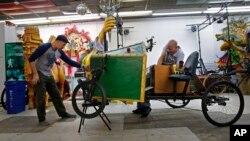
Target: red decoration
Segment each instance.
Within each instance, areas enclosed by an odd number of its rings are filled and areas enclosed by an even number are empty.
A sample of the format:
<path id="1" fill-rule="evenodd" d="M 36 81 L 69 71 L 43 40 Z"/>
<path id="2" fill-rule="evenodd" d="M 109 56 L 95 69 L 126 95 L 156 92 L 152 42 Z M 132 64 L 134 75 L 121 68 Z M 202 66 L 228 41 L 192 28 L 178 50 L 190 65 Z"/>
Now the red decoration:
<path id="1" fill-rule="evenodd" d="M 89 32 L 83 31 L 85 30 L 78 31 L 77 27 L 75 24 L 72 28 L 66 27 L 65 30 L 65 37 L 66 35 L 69 41 L 69 44 L 66 45 L 65 51 L 67 55 L 71 58 L 72 57 L 76 57 L 76 61 L 78 61 L 79 63 L 80 59 L 79 52 L 83 50 L 85 50 L 86 46 L 85 48 L 84 43 L 88 43 L 91 42 L 91 39 L 89 35 Z M 68 65 L 67 67 L 68 69 L 68 75 L 72 76 L 72 70 L 71 66 Z"/>
<path id="2" fill-rule="evenodd" d="M 91 39 L 89 35 L 89 32 L 85 32 L 82 28 L 82 31 L 79 32 L 75 24 L 73 27 L 74 28 L 67 28 L 69 27 L 65 28 L 65 36 L 68 36 L 72 33 L 80 34 L 80 35 L 86 38 L 86 43 L 91 41 Z"/>

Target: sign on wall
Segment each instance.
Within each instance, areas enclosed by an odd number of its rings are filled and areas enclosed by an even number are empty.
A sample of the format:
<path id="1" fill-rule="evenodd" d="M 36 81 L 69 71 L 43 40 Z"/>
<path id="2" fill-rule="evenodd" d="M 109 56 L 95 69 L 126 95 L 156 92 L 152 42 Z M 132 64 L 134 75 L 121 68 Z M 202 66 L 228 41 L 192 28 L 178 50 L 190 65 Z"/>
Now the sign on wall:
<path id="1" fill-rule="evenodd" d="M 23 52 L 24 54 L 23 47 L 23 43 L 19 42 L 15 42 L 17 43 L 5 43 L 5 57 L 6 75 L 6 80 L 15 79 L 23 80 L 24 78 L 24 61 Z"/>

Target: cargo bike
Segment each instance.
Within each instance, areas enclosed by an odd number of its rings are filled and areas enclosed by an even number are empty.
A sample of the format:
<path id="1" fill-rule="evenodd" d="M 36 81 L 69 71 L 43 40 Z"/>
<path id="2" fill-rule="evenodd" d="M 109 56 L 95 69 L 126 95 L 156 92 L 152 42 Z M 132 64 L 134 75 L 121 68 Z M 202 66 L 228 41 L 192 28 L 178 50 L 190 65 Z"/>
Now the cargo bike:
<path id="1" fill-rule="evenodd" d="M 76 113 L 82 117 L 82 121 L 99 116 L 106 119 L 110 122 L 104 112 L 103 113 L 105 107 L 109 102 L 107 101 L 114 99 L 123 101 L 127 103 L 136 102 L 143 102 L 146 100 L 164 100 L 170 107 L 177 108 L 185 107 L 191 100 L 197 99 L 201 99 L 201 109 L 206 119 L 212 124 L 220 127 L 232 125 L 241 117 L 244 107 L 244 99 L 240 90 L 236 85 L 229 81 L 217 81 L 211 84 L 206 89 L 201 83 L 196 74 L 196 70 L 198 62 L 199 52 L 194 52 L 189 55 L 183 67 L 183 71 L 174 74 L 170 72 L 172 67 L 168 66 L 155 65 L 153 68 L 153 74 L 151 78 L 155 81 L 146 87 L 146 62 L 147 64 L 146 46 L 142 43 L 141 43 L 100 54 L 92 55 L 91 60 L 91 65 L 92 79 L 88 80 L 78 80 L 78 84 L 73 91 L 72 100 L 72 106 Z"/>

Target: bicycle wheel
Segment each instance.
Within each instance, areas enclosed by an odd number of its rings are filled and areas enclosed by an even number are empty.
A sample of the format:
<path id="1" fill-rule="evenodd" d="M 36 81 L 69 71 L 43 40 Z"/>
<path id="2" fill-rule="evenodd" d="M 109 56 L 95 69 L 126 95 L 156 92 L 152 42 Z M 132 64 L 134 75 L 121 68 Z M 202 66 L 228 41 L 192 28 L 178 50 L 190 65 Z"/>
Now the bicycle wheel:
<path id="1" fill-rule="evenodd" d="M 239 89 L 236 85 L 231 82 L 227 81 L 217 81 L 210 85 L 207 90 L 202 99 L 202 111 L 206 119 L 212 124 L 219 127 L 228 126 L 234 124 L 241 116 L 243 112 L 244 106 L 244 100 L 240 90 Z"/>
<path id="2" fill-rule="evenodd" d="M 1 101 L 2 107 L 6 110 L 7 110 L 6 101 L 6 89 L 4 88 L 1 95 Z"/>
<path id="3" fill-rule="evenodd" d="M 165 99 L 165 101 L 170 107 L 175 108 L 182 108 L 186 106 L 190 101 L 191 100 L 185 99 L 186 100 L 176 99 L 175 101 L 172 99 Z"/>
<path id="4" fill-rule="evenodd" d="M 73 92 L 72 99 L 72 104 L 73 108 L 78 115 L 84 118 L 89 118 L 87 119 L 93 118 L 99 115 L 104 109 L 107 102 L 106 95 L 106 94 L 102 86 L 100 83 L 91 81 L 83 81 L 77 85 Z"/>
<path id="5" fill-rule="evenodd" d="M 203 86 L 204 84 L 205 88 L 208 88 L 210 84 L 211 84 L 217 81 L 228 80 L 230 80 L 230 76 L 225 76 L 221 74 L 215 73 L 211 73 L 209 74 L 208 74 L 206 78 L 203 80 Z"/>
<path id="6" fill-rule="evenodd" d="M 28 86 L 26 84 L 26 88 L 25 92 L 26 90 L 25 97 L 25 105 L 28 105 L 29 101 L 29 95 L 28 97 L 29 91 Z"/>

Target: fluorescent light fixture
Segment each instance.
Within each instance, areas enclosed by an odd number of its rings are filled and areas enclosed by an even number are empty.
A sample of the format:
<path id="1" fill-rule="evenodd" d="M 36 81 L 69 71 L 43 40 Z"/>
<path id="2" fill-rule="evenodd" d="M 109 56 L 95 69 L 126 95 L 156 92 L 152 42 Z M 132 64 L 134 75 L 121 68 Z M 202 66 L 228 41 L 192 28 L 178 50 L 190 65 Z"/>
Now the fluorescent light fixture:
<path id="1" fill-rule="evenodd" d="M 34 18 L 24 19 L 10 20 L 9 21 L 17 25 L 22 24 L 33 24 L 46 23 L 50 22 L 47 18 L 43 17 L 44 18 Z"/>
<path id="2" fill-rule="evenodd" d="M 150 11 L 135 11 L 123 12 L 119 12 L 119 16 L 122 17 L 133 17 L 144 16 L 148 16 L 152 15 L 153 12 L 149 10 Z M 99 15 L 103 18 L 106 18 L 108 16 L 106 14 L 102 13 Z M 115 12 L 114 17 L 116 14 Z"/>
<path id="3" fill-rule="evenodd" d="M 227 12 L 231 13 L 244 12 L 250 12 L 250 9 L 239 9 L 237 10 L 230 10 Z"/>
<path id="4" fill-rule="evenodd" d="M 92 20 L 99 19 L 102 17 L 88 17 L 84 18 L 67 18 L 63 19 L 65 18 L 59 19 L 51 19 L 52 22 L 64 22 L 75 21 L 79 21 L 84 20 L 82 21 L 87 20 Z"/>
<path id="5" fill-rule="evenodd" d="M 244 8 L 242 7 L 229 7 L 228 10 L 229 13 L 246 12 L 250 12 L 250 6 L 244 6 Z M 212 8 L 214 9 L 210 8 L 207 10 L 202 12 L 208 14 L 218 13 L 220 9 L 221 8 Z M 224 10 L 220 11 L 220 13 L 225 13 L 226 11 L 226 9 L 222 9 Z"/>
<path id="6" fill-rule="evenodd" d="M 178 15 L 187 15 L 198 14 L 202 14 L 202 12 L 200 11 L 191 11 L 189 12 L 177 12 L 163 13 L 154 13 L 151 15 L 156 16 L 165 16 Z"/>
<path id="7" fill-rule="evenodd" d="M 13 23 L 17 25 L 24 24 L 28 24 L 26 25 L 33 24 L 39 24 L 46 23 L 50 23 L 50 20 L 46 20 L 48 19 L 44 20 L 40 20 L 32 21 L 27 21 L 13 22 Z"/>
<path id="8" fill-rule="evenodd" d="M 100 15 L 99 17 L 98 14 L 89 14 L 82 16 L 83 15 L 79 15 L 65 16 L 61 16 L 51 17 L 47 18 L 49 19 L 53 22 L 61 22 L 66 21 L 64 22 L 69 21 L 84 20 L 89 20 L 100 19 Z"/>
<path id="9" fill-rule="evenodd" d="M 228 7 L 228 10 L 235 10 L 246 9 L 250 9 L 250 6 L 236 6 L 234 7 Z M 211 11 L 217 11 L 221 10 L 221 7 L 215 7 L 213 8 L 209 8 L 206 10 Z M 226 10 L 225 8 L 224 10 Z"/>
<path id="10" fill-rule="evenodd" d="M 207 10 L 202 12 L 205 14 L 212 14 L 217 13 L 219 12 L 214 10 L 212 11 L 213 10 L 209 11 Z M 223 13 L 223 11 L 220 12 Z"/>
<path id="11" fill-rule="evenodd" d="M 209 3 L 219 3 L 232 2 L 234 0 L 216 0 L 212 1 L 207 2 Z"/>
<path id="12" fill-rule="evenodd" d="M 77 13 L 75 12 L 67 12 L 63 11 L 62 13 L 65 15 L 77 15 Z"/>
<path id="13" fill-rule="evenodd" d="M 57 19 L 86 19 L 99 17 L 98 14 L 88 14 L 84 15 L 83 16 L 81 15 L 77 15 L 65 16 L 61 16 L 49 17 L 48 19 L 52 20 Z"/>
<path id="14" fill-rule="evenodd" d="M 26 22 L 31 21 L 35 21 L 42 20 L 46 20 L 46 18 L 44 17 L 42 18 L 35 18 L 23 19 L 11 20 L 9 21 L 14 23 L 17 22 L 23 22 L 28 21 Z"/>
<path id="15" fill-rule="evenodd" d="M 143 16 L 147 16 L 152 15 L 152 11 L 132 11 L 130 12 L 119 12 L 119 16 L 122 17 L 130 17 Z"/>

